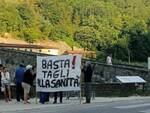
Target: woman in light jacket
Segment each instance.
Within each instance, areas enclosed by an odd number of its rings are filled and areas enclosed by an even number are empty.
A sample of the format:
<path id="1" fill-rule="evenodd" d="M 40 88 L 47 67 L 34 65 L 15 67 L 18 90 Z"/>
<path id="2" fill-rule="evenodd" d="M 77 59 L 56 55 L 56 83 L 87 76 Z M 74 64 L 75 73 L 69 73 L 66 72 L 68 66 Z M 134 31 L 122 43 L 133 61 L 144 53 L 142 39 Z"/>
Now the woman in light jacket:
<path id="1" fill-rule="evenodd" d="M 1 73 L 1 79 L 2 87 L 4 92 L 5 100 L 6 102 L 11 101 L 11 95 L 10 82 L 10 74 L 5 66 L 4 68 L 3 66 L 3 71 Z"/>

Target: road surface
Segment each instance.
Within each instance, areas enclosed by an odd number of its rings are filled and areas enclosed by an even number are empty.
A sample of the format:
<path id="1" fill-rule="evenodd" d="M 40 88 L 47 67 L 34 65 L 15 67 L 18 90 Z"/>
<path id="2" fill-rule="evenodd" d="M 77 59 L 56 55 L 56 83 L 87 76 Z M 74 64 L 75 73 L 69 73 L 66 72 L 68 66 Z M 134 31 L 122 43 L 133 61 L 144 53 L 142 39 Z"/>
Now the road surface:
<path id="1" fill-rule="evenodd" d="M 32 109 L 22 110 L 13 111 L 9 111 L 1 112 L 2 113 L 150 113 L 150 99 L 141 99 L 137 100 L 130 100 L 126 101 L 112 102 L 105 102 L 107 103 L 97 102 L 89 104 L 57 104 L 56 106 L 54 105 L 48 107 L 44 107 Z M 45 105 L 40 105 L 43 106 Z"/>

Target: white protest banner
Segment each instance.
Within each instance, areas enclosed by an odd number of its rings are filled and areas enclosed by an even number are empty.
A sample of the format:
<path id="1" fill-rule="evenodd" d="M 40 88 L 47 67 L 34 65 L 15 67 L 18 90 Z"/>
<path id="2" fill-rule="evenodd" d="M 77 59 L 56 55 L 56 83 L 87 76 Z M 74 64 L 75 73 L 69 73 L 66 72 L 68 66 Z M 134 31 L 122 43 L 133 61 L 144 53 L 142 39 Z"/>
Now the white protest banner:
<path id="1" fill-rule="evenodd" d="M 36 86 L 36 91 L 39 92 L 50 92 L 63 91 L 67 91 L 80 90 L 80 80 L 81 68 L 80 70 L 81 62 L 81 55 L 63 55 L 61 56 L 37 56 L 37 69 Z"/>

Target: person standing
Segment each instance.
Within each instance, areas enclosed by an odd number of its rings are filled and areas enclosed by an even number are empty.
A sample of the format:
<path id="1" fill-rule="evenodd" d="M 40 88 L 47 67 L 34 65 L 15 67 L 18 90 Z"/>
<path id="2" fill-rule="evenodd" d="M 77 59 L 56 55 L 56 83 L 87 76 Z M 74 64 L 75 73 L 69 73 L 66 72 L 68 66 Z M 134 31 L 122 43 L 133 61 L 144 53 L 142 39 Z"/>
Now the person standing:
<path id="1" fill-rule="evenodd" d="M 5 66 L 4 68 L 3 66 L 3 70 L 1 74 L 1 81 L 4 88 L 4 92 L 5 100 L 6 102 L 11 101 L 11 95 L 10 82 L 10 74 Z"/>
<path id="2" fill-rule="evenodd" d="M 33 86 L 33 81 L 35 77 L 34 73 L 33 75 L 32 72 L 33 71 L 32 68 L 33 68 L 32 65 L 27 65 L 26 67 L 26 71 L 25 71 L 23 80 L 22 85 L 24 92 L 24 104 L 27 104 L 31 102 L 28 102 L 29 94 L 31 86 Z"/>
<path id="3" fill-rule="evenodd" d="M 91 101 L 91 92 L 92 94 L 91 89 L 91 85 L 93 70 L 91 64 L 91 62 L 89 61 L 87 61 L 84 67 L 84 71 L 83 69 L 84 73 L 84 81 L 85 85 L 84 83 L 84 88 L 86 100 L 85 104 L 86 103 L 90 103 Z"/>
<path id="4" fill-rule="evenodd" d="M 49 92 L 39 92 L 40 98 L 39 102 L 42 104 L 46 103 L 44 102 L 49 102 Z"/>
<path id="5" fill-rule="evenodd" d="M 15 76 L 16 90 L 16 98 L 17 102 L 20 102 L 20 97 L 23 101 L 23 92 L 22 83 L 24 75 L 25 69 L 23 64 L 21 64 L 20 63 L 19 68 L 16 69 Z"/>
<path id="6" fill-rule="evenodd" d="M 57 98 L 59 93 L 60 100 L 60 103 L 62 103 L 63 97 L 63 92 L 61 91 L 59 92 L 54 92 L 54 100 L 53 104 L 56 104 L 57 102 Z"/>
<path id="7" fill-rule="evenodd" d="M 107 57 L 106 61 L 107 65 L 112 65 L 112 54 L 111 54 L 108 56 Z"/>
<path id="8" fill-rule="evenodd" d="M 1 75 L 3 67 L 3 66 L 4 65 L 0 64 L 0 94 L 2 90 L 1 78 Z"/>

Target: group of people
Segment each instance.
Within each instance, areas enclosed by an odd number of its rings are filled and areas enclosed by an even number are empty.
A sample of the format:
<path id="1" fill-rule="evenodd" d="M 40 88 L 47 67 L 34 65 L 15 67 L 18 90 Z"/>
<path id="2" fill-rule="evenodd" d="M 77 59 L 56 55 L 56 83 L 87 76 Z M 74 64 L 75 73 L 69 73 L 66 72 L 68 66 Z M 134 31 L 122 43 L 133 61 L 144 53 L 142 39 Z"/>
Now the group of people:
<path id="1" fill-rule="evenodd" d="M 36 74 L 33 66 L 31 65 L 24 66 L 23 64 L 20 64 L 18 68 L 16 69 L 15 76 L 14 80 L 16 85 L 16 101 L 18 102 L 23 101 L 25 105 L 26 104 L 31 103 L 27 100 L 29 100 L 29 96 L 30 90 L 33 85 L 33 82 L 36 76 Z M 0 91 L 3 92 L 5 99 L 6 102 L 12 101 L 11 96 L 11 89 L 10 87 L 11 83 L 10 74 L 7 69 L 6 67 L 1 64 L 0 65 Z M 48 101 L 49 101 L 49 93 L 41 92 L 39 92 L 40 100 L 39 102 L 43 104 Z M 57 98 L 59 94 L 60 97 L 60 103 L 62 103 L 63 93 L 61 92 L 54 92 L 54 102 L 53 102 L 54 104 L 57 103 Z"/>
<path id="2" fill-rule="evenodd" d="M 29 96 L 30 88 L 33 86 L 33 82 L 36 75 L 34 71 L 34 69 L 32 65 L 23 66 L 25 65 L 21 64 L 19 64 L 21 65 L 16 69 L 15 75 L 16 93 L 16 98 L 17 102 L 21 102 L 19 101 L 22 100 L 24 101 L 24 104 L 31 103 L 27 100 L 29 100 Z M 82 67 L 82 70 L 81 70 L 84 75 L 84 94 L 85 92 L 86 102 L 84 103 L 90 103 L 91 99 L 91 91 L 92 91 L 91 87 L 91 83 L 93 71 L 94 66 L 93 68 L 91 64 L 88 60 L 87 63 L 86 61 Z M 0 65 L 0 82 L 1 92 L 5 93 L 4 94 L 5 100 L 6 102 L 11 101 L 11 97 L 10 80 L 10 73 L 8 71 L 6 67 L 1 64 Z M 49 101 L 49 93 L 41 92 L 39 92 L 40 99 L 40 103 L 44 104 L 47 101 Z M 62 103 L 63 96 L 63 92 L 54 92 L 54 104 L 57 103 L 57 98 L 59 94 L 60 97 L 60 103 Z M 106 61 L 108 65 L 112 65 L 112 56 L 111 54 L 107 57 Z"/>
<path id="3" fill-rule="evenodd" d="M 25 66 L 22 64 L 20 64 L 18 68 L 16 70 L 15 75 L 16 93 L 16 98 L 17 102 L 24 101 L 24 104 L 28 104 L 29 103 L 28 98 L 29 100 L 29 95 L 30 89 L 33 85 L 33 82 L 36 75 L 34 71 L 34 69 L 32 65 L 29 65 Z M 7 68 L 0 64 L 0 82 L 1 92 L 5 93 L 4 94 L 5 100 L 7 102 L 12 100 L 11 98 L 10 79 L 10 74 L 7 69 Z M 93 71 L 91 66 L 89 61 L 88 61 L 82 70 L 83 71 L 85 75 L 84 79 L 85 83 L 85 89 L 86 103 L 90 103 L 91 93 L 91 79 Z M 40 99 L 40 103 L 44 103 L 43 104 L 47 101 L 49 101 L 49 93 L 41 92 L 39 92 Z M 57 103 L 57 98 L 59 94 L 60 97 L 60 103 L 62 103 L 63 97 L 63 92 L 54 92 L 54 104 Z"/>
<path id="4" fill-rule="evenodd" d="M 23 100 L 25 104 L 30 103 L 28 102 L 29 96 L 30 88 L 33 84 L 33 81 L 35 77 L 35 74 L 33 73 L 33 69 L 32 65 L 27 65 L 26 67 L 21 64 L 20 64 L 19 68 L 16 70 L 15 75 L 16 91 L 16 98 L 17 102 L 20 102 L 20 98 L 21 99 Z M 0 65 L 0 88 L 1 92 L 3 92 L 5 99 L 6 102 L 12 101 L 11 96 L 11 91 L 10 87 L 11 81 L 10 73 L 8 71 L 6 67 L 1 64 Z"/>
<path id="5" fill-rule="evenodd" d="M 33 85 L 33 82 L 36 76 L 35 70 L 32 65 L 27 65 L 24 69 L 24 67 L 21 63 L 19 67 L 16 71 L 15 77 L 16 81 L 15 79 L 16 83 L 16 99 L 19 103 L 21 99 L 23 100 L 25 104 L 30 103 L 29 100 L 28 102 L 30 90 Z M 47 92 L 39 92 L 40 101 L 38 101 L 42 104 L 44 104 L 44 103 L 49 101 L 49 93 Z M 62 103 L 62 99 L 63 95 L 62 92 L 55 92 L 54 95 L 54 103 L 57 103 L 57 97 L 59 93 L 60 99 L 60 103 Z"/>
<path id="6" fill-rule="evenodd" d="M 84 62 L 81 69 L 82 74 L 84 81 L 83 79 L 84 85 L 83 83 L 84 87 L 84 92 L 86 100 L 84 103 L 85 104 L 87 104 L 91 102 L 92 88 L 92 83 L 91 85 L 93 72 L 94 68 L 94 64 L 93 66 L 90 61 L 85 61 L 87 62 Z M 63 97 L 63 92 L 59 91 L 61 92 L 54 92 L 54 100 L 53 104 L 57 103 L 57 98 L 59 94 L 60 97 L 60 103 L 62 103 Z M 49 93 L 45 92 L 40 92 L 40 102 L 43 103 L 48 100 L 47 97 L 48 95 L 49 97 Z"/>
<path id="7" fill-rule="evenodd" d="M 20 64 L 19 68 L 17 69 L 15 75 L 16 91 L 16 98 L 17 102 L 21 102 L 20 101 L 21 98 L 24 102 L 24 104 L 31 103 L 27 100 L 29 100 L 29 95 L 30 89 L 33 85 L 33 82 L 36 75 L 34 72 L 34 69 L 32 65 L 28 65 L 25 67 L 24 65 Z"/>

